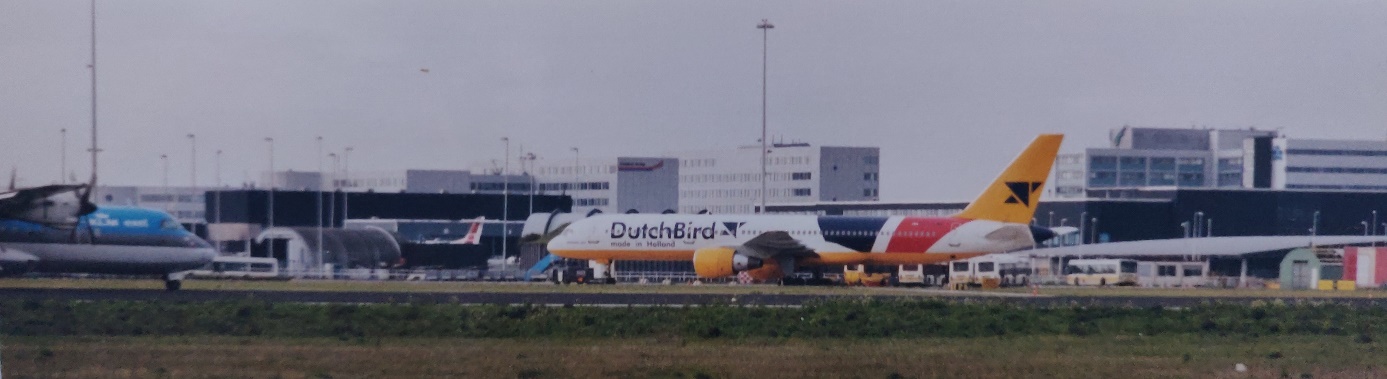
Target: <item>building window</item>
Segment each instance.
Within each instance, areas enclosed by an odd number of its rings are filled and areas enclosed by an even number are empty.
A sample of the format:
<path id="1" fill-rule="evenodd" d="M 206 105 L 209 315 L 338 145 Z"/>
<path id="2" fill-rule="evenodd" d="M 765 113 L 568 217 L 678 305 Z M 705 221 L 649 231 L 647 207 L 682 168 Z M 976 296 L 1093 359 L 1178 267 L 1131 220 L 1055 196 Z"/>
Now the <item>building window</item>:
<path id="1" fill-rule="evenodd" d="M 1225 173 L 1219 173 L 1219 181 L 1218 185 L 1221 187 L 1238 187 L 1242 185 L 1242 172 L 1229 172 Z"/>
<path id="2" fill-rule="evenodd" d="M 1183 271 L 1183 276 L 1188 277 L 1195 277 L 1202 276 L 1203 270 L 1202 266 L 1189 265 L 1185 265 Z"/>
<path id="3" fill-rule="evenodd" d="M 1342 156 L 1387 156 L 1387 151 L 1381 150 L 1342 150 L 1320 149 L 1287 149 L 1285 153 L 1293 155 L 1319 155 Z"/>
<path id="4" fill-rule="evenodd" d="M 1117 176 L 1115 172 L 1105 171 L 1095 171 L 1089 173 L 1089 187 L 1109 187 L 1117 185 Z"/>
<path id="5" fill-rule="evenodd" d="M 605 198 L 578 198 L 574 199 L 574 206 L 607 206 L 609 203 L 609 199 Z"/>
<path id="6" fill-rule="evenodd" d="M 812 174 L 811 172 L 797 172 L 791 174 L 793 180 L 811 180 Z"/>
<path id="7" fill-rule="evenodd" d="M 173 202 L 174 198 L 174 195 L 168 194 L 142 194 L 139 198 L 141 202 Z"/>
<path id="8" fill-rule="evenodd" d="M 1371 168 L 1349 167 L 1288 167 L 1286 172 L 1309 173 L 1325 173 L 1348 174 L 1387 174 L 1387 168 Z"/>
<path id="9" fill-rule="evenodd" d="M 1176 184 L 1176 177 L 1177 177 L 1175 173 L 1153 173 L 1150 178 L 1149 184 L 1153 186 L 1172 186 Z"/>
<path id="10" fill-rule="evenodd" d="M 1094 156 L 1090 158 L 1090 170 L 1116 169 L 1117 165 L 1117 157 L 1107 156 Z"/>
<path id="11" fill-rule="evenodd" d="M 1243 167 L 1243 162 L 1242 158 L 1238 157 L 1239 158 L 1222 158 L 1218 159 L 1220 171 L 1238 170 L 1240 171 Z"/>
<path id="12" fill-rule="evenodd" d="M 1146 185 L 1146 174 L 1143 172 L 1122 172 L 1120 175 L 1120 186 L 1142 186 Z"/>
<path id="13" fill-rule="evenodd" d="M 864 192 L 864 197 L 874 197 L 878 196 L 878 189 L 872 188 L 866 188 L 868 189 L 864 189 L 863 194 Z"/>
<path id="14" fill-rule="evenodd" d="M 1157 276 L 1164 277 L 1172 277 L 1176 276 L 1176 267 L 1173 265 L 1161 265 L 1157 267 Z"/>
<path id="15" fill-rule="evenodd" d="M 865 156 L 864 159 L 864 163 L 867 164 L 879 164 L 879 157 L 877 156 Z"/>
<path id="16" fill-rule="evenodd" d="M 811 189 L 807 188 L 795 188 L 797 189 L 793 189 L 793 196 L 811 196 Z"/>
<path id="17" fill-rule="evenodd" d="M 1187 173 L 1200 173 L 1204 172 L 1204 160 L 1201 158 L 1180 158 L 1177 171 Z"/>
<path id="18" fill-rule="evenodd" d="M 1142 157 L 1120 157 L 1120 168 L 1124 171 L 1132 170 L 1143 171 L 1146 169 L 1146 158 Z"/>
<path id="19" fill-rule="evenodd" d="M 1204 186 L 1204 175 L 1201 173 L 1179 173 L 1179 179 L 1178 186 L 1191 186 L 1195 187 Z"/>
<path id="20" fill-rule="evenodd" d="M 869 181 L 878 181 L 879 179 L 879 173 L 873 172 L 867 172 L 869 173 L 864 173 L 864 180 Z"/>

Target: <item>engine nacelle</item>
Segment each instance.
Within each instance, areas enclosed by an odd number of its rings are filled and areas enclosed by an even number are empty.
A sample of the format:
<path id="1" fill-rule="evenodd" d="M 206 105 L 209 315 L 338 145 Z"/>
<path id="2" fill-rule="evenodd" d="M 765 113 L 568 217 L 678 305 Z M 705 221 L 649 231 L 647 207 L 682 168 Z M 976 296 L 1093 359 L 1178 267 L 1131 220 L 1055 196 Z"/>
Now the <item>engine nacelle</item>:
<path id="1" fill-rule="evenodd" d="M 696 272 L 700 277 L 711 278 L 727 277 L 740 272 L 760 268 L 763 264 L 762 260 L 737 253 L 736 248 L 726 247 L 710 247 L 696 250 L 693 257 L 693 264 Z"/>
<path id="2" fill-rule="evenodd" d="M 28 253 L 16 250 L 0 248 L 0 276 L 11 276 L 20 275 L 32 271 L 38 263 L 38 258 Z"/>
<path id="3" fill-rule="evenodd" d="M 4 217 L 28 221 L 48 225 L 77 225 L 79 215 L 95 210 L 95 206 L 83 202 L 74 190 L 55 194 L 45 198 L 35 199 L 3 215 Z"/>

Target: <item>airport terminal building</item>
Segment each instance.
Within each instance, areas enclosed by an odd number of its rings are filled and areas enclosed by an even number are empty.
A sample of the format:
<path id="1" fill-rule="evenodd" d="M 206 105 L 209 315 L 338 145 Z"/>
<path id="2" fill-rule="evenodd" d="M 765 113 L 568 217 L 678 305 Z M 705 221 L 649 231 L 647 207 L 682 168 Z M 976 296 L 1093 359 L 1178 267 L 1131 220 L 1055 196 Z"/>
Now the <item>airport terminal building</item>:
<path id="1" fill-rule="evenodd" d="M 1089 189 L 1157 187 L 1202 188 L 1250 188 L 1387 191 L 1387 141 L 1296 139 L 1283 136 L 1274 131 L 1250 129 L 1182 129 L 1127 127 L 1110 131 L 1111 147 L 1085 149 L 1083 153 L 1063 154 L 1057 157 L 1052 194 L 1064 198 L 1082 198 Z"/>
<path id="2" fill-rule="evenodd" d="M 805 143 L 776 143 L 771 146 L 767 159 L 766 204 L 802 203 L 812 201 L 834 202 L 845 201 L 874 201 L 880 197 L 880 153 L 877 147 L 849 147 L 815 146 Z M 677 153 L 680 161 L 679 213 L 755 213 L 760 204 L 761 194 L 761 183 L 760 145 L 725 149 Z"/>
<path id="3" fill-rule="evenodd" d="M 678 211 L 681 167 L 677 158 L 669 157 L 618 157 L 582 159 L 567 163 L 540 164 L 528 171 L 536 178 L 538 193 L 554 195 L 565 194 L 573 198 L 573 211 L 582 215 L 593 212 L 612 213 L 665 213 Z"/>

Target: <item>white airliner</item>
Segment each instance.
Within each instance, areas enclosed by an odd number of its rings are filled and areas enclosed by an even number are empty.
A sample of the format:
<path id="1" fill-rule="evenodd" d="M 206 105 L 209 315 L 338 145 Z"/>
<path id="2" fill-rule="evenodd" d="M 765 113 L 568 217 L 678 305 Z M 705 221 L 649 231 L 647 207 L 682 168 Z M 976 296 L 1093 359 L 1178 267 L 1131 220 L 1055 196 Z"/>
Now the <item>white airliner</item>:
<path id="1" fill-rule="evenodd" d="M 615 260 L 692 260 L 697 274 L 703 277 L 724 277 L 744 272 L 758 280 L 774 280 L 793 272 L 798 267 L 819 265 L 935 263 L 1030 247 L 1055 235 L 1050 230 L 1029 225 L 1063 135 L 1040 135 L 964 212 L 948 217 L 854 217 L 842 216 L 635 214 L 599 215 L 573 222 L 548 244 L 549 251 L 561 257 L 596 261 L 605 264 Z"/>

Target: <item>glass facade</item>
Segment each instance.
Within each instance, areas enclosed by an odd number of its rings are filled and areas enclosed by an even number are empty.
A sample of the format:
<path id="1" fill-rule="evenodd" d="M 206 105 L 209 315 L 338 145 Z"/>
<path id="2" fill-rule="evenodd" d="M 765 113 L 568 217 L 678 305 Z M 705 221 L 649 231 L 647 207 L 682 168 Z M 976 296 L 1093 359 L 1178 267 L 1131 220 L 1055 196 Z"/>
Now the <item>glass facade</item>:
<path id="1" fill-rule="evenodd" d="M 1087 187 L 1092 188 L 1154 186 L 1205 186 L 1205 158 L 1148 157 L 1140 156 L 1106 156 L 1094 155 L 1089 157 Z M 1235 173 L 1237 184 L 1241 184 L 1240 173 Z M 1240 157 L 1237 162 L 1239 172 L 1241 168 Z"/>

